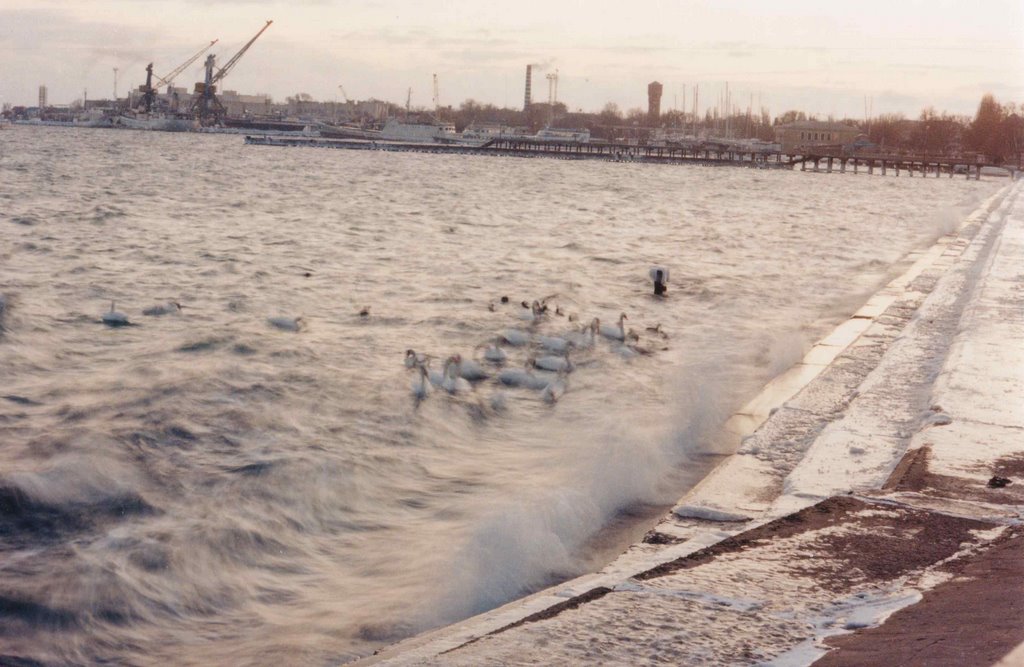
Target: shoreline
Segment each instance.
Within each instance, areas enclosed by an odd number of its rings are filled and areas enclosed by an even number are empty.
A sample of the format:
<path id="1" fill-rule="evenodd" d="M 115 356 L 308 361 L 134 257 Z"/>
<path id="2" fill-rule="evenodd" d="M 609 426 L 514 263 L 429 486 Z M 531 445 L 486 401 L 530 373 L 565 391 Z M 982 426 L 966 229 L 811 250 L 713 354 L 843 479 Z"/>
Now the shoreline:
<path id="1" fill-rule="evenodd" d="M 805 665 L 824 654 L 827 636 L 874 627 L 940 588 L 951 579 L 943 568 L 952 562 L 972 564 L 991 545 L 1020 539 L 1024 478 L 1007 493 L 976 494 L 977 480 L 963 481 L 964 469 L 994 469 L 983 450 L 965 467 L 950 443 L 941 451 L 929 440 L 966 414 L 987 410 L 985 403 L 953 390 L 971 342 L 985 327 L 971 327 L 972 318 L 1005 315 L 984 305 L 985 289 L 1000 295 L 1008 290 L 992 272 L 1007 272 L 1024 249 L 1003 239 L 1020 237 L 1020 185 L 1011 183 L 986 200 L 954 234 L 943 237 L 807 354 L 802 362 L 777 377 L 726 423 L 726 431 L 737 448 L 643 538 L 600 572 L 583 576 L 464 621 L 405 640 L 353 664 L 504 664 L 515 654 L 520 662 L 645 660 L 655 643 L 675 661 L 713 663 L 742 644 L 750 661 Z M 752 635 L 734 627 L 724 630 L 701 620 L 711 599 L 762 627 Z M 888 553 L 913 553 L 915 531 L 936 532 L 939 548 L 919 559 L 886 559 Z M 802 608 L 788 614 L 818 619 L 813 632 L 795 629 L 767 610 L 785 604 Z M 742 588 L 758 602 L 745 611 L 734 595 L 735 578 L 752 571 L 765 573 Z M 815 572 L 773 572 L 780 562 L 806 560 L 813 553 L 812 562 L 833 564 Z M 867 596 L 822 621 L 821 608 L 842 593 Z M 836 577 L 836 573 L 879 561 L 876 577 Z M 1011 404 L 1021 385 L 1012 377 L 1000 386 Z M 1004 436 L 1003 459 L 1024 454 Z M 1024 474 L 1011 462 L 1001 460 L 1007 476 Z M 1006 333 L 1022 333 L 1010 313 Z M 665 600 L 674 600 L 677 607 L 665 618 Z M 1018 359 L 1010 359 L 1009 369 L 1024 372 Z M 1012 501 L 992 507 L 991 495 Z M 870 539 L 873 532 L 893 538 L 888 542 Z M 977 377 L 1000 371 L 991 363 Z M 833 593 L 815 597 L 801 587 Z M 787 626 L 765 636 L 765 626 Z M 720 648 L 709 648 L 708 638 L 716 638 Z M 621 628 L 626 619 L 633 619 L 632 630 Z M 1008 647 L 1024 642 L 1023 632 Z"/>

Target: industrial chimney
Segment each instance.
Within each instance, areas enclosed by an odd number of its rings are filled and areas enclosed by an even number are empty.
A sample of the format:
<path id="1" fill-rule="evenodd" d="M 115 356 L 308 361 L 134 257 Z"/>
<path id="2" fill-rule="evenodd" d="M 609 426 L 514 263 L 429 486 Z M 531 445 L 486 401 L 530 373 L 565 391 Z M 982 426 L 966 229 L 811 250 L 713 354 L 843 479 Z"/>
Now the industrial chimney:
<path id="1" fill-rule="evenodd" d="M 532 101 L 531 96 L 532 65 L 528 64 L 526 67 L 525 88 L 524 107 L 524 111 L 528 111 Z"/>

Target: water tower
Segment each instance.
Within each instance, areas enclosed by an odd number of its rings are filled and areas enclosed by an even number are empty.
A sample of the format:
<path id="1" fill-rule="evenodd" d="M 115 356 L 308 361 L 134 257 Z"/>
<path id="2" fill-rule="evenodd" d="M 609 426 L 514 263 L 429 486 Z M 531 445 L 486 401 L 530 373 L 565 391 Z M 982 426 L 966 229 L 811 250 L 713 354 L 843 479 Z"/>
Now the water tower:
<path id="1" fill-rule="evenodd" d="M 649 124 L 654 125 L 658 122 L 660 115 L 660 104 L 663 91 L 663 85 L 655 80 L 648 85 L 648 100 L 649 104 L 648 117 Z"/>

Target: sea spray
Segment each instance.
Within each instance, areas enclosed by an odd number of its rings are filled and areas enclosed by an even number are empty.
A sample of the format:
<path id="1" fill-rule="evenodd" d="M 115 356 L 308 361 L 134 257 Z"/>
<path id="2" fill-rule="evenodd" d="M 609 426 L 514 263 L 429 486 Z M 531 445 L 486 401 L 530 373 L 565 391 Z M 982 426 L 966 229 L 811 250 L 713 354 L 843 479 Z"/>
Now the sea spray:
<path id="1" fill-rule="evenodd" d="M 564 474 L 549 481 L 549 486 L 497 505 L 484 515 L 451 560 L 450 574 L 437 582 L 436 591 L 421 613 L 426 625 L 453 621 L 488 610 L 547 585 L 584 573 L 585 550 L 593 537 L 621 511 L 636 504 L 669 506 L 687 485 L 697 481 L 709 463 L 701 455 L 713 453 L 720 442 L 715 436 L 736 401 L 708 363 L 696 363 L 691 366 L 672 369 L 662 381 L 668 386 L 666 403 L 646 408 L 643 414 L 606 415 L 573 432 L 562 435 L 586 446 L 571 448 L 571 457 L 560 452 L 551 466 Z"/>

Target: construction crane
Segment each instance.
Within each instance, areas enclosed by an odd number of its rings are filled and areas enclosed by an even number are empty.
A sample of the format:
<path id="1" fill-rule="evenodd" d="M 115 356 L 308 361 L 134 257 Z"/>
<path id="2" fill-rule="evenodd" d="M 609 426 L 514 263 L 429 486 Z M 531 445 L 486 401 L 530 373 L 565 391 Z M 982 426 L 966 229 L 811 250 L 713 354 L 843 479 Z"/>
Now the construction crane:
<path id="1" fill-rule="evenodd" d="M 352 101 L 347 94 L 344 88 L 343 89 L 343 85 L 339 84 L 338 87 L 346 103 L 351 103 Z"/>
<path id="2" fill-rule="evenodd" d="M 215 39 L 205 46 L 183 63 L 167 74 L 157 80 L 152 86 L 155 90 L 165 85 L 169 88 L 174 79 L 208 50 L 214 46 L 220 39 Z"/>
<path id="3" fill-rule="evenodd" d="M 211 54 L 207 56 L 205 63 L 205 77 L 204 82 L 196 82 L 194 90 L 194 100 L 192 106 L 192 113 L 204 124 L 215 121 L 225 113 L 225 109 L 216 96 L 216 84 L 225 78 L 255 41 L 266 31 L 274 21 L 268 20 L 264 26 L 221 68 L 215 68 L 215 56 Z"/>
<path id="4" fill-rule="evenodd" d="M 141 100 L 141 104 L 147 113 L 151 111 L 155 100 L 155 96 L 158 89 L 165 85 L 168 87 L 168 93 L 171 92 L 171 84 L 176 76 L 182 72 L 204 53 L 217 43 L 217 38 L 201 49 L 195 54 L 183 63 L 166 75 L 153 82 L 152 62 L 146 68 L 147 75 L 145 85 L 139 86 L 139 91 L 142 95 Z"/>

